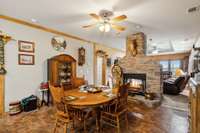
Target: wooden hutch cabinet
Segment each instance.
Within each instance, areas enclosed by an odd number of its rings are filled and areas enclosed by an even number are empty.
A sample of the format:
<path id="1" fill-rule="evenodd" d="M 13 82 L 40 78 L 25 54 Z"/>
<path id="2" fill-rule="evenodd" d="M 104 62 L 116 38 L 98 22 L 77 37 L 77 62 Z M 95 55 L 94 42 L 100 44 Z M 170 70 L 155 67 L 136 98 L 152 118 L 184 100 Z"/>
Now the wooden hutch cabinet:
<path id="1" fill-rule="evenodd" d="M 80 86 L 80 85 L 84 84 L 84 79 L 82 78 L 77 78 L 76 75 L 76 61 L 73 57 L 69 55 L 62 54 L 48 59 L 48 79 L 53 86 L 60 86 L 62 85 L 65 89 L 69 89 Z"/>

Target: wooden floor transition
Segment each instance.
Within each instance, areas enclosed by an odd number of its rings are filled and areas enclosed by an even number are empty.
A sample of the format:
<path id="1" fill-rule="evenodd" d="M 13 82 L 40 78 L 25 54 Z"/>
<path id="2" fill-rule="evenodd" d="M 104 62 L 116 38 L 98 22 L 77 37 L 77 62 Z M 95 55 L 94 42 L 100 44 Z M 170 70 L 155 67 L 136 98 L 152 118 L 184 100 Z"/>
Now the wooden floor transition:
<path id="1" fill-rule="evenodd" d="M 122 125 L 121 133 L 188 133 L 188 131 L 187 112 L 178 111 L 163 107 L 159 107 L 152 109 L 150 109 L 139 103 L 129 103 L 129 108 L 130 110 L 128 120 L 129 118 L 129 128 L 128 132 Z M 52 132 L 54 125 L 55 120 L 54 115 L 55 109 L 52 107 L 43 107 L 37 111 L 26 113 L 22 113 L 18 115 L 14 116 L 11 116 L 7 115 L 2 119 L 0 119 L 0 133 L 52 133 Z M 115 133 L 115 129 L 111 127 L 105 126 L 103 126 L 103 132 L 106 133 Z M 93 120 L 89 123 L 91 124 L 88 129 L 88 133 L 92 133 L 95 132 L 95 120 Z M 79 131 L 75 131 L 78 132 L 82 132 L 80 129 Z"/>

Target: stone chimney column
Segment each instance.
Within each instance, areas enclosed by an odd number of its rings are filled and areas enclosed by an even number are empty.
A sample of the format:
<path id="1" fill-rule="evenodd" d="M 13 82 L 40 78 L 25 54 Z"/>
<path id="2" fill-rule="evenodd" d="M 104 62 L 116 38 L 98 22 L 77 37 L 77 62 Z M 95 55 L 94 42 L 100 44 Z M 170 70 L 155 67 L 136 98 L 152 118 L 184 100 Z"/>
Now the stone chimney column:
<path id="1" fill-rule="evenodd" d="M 141 33 L 138 33 L 131 35 L 126 38 L 126 56 L 144 56 L 146 51 L 146 38 L 144 33 L 140 32 Z"/>

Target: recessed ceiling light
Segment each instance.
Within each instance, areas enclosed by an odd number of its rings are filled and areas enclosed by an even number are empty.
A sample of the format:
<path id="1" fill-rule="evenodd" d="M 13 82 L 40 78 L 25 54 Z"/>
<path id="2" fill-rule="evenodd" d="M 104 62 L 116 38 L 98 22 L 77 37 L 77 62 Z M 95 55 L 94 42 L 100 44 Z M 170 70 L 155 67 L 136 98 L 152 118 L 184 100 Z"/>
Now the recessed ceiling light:
<path id="1" fill-rule="evenodd" d="M 33 23 L 37 23 L 38 21 L 36 19 L 32 18 L 31 20 Z"/>
<path id="2" fill-rule="evenodd" d="M 187 38 L 184 39 L 185 43 L 186 42 L 190 40 Z"/>
<path id="3" fill-rule="evenodd" d="M 136 27 L 135 25 L 136 29 L 141 29 L 143 27 L 140 25 L 136 25 Z"/>

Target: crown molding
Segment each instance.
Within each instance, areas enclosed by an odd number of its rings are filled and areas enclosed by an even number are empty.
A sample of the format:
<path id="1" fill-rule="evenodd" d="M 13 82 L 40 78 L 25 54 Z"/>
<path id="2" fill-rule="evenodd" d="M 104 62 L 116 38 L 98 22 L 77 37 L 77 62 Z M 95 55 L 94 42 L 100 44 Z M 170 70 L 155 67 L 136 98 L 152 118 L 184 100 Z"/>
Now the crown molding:
<path id="1" fill-rule="evenodd" d="M 0 19 L 6 20 L 11 22 L 26 26 L 40 30 L 51 33 L 55 34 L 69 38 L 80 41 L 88 43 L 94 45 L 101 45 L 116 51 L 123 52 L 124 52 L 123 50 L 115 48 L 109 47 L 104 44 L 100 44 L 100 43 L 84 39 L 80 37 L 69 34 L 64 32 L 58 31 L 58 30 L 43 26 L 38 24 L 34 24 L 23 20 L 19 19 L 13 17 L 0 14 Z"/>
<path id="2" fill-rule="evenodd" d="M 63 36 L 69 38 L 85 42 L 90 43 L 95 43 L 93 42 L 88 40 L 72 35 L 56 30 L 48 27 L 43 26 L 36 24 L 31 23 L 23 20 L 8 16 L 4 15 L 0 15 L 0 19 L 2 19 L 12 22 L 23 25 L 37 29 L 47 32 Z"/>

